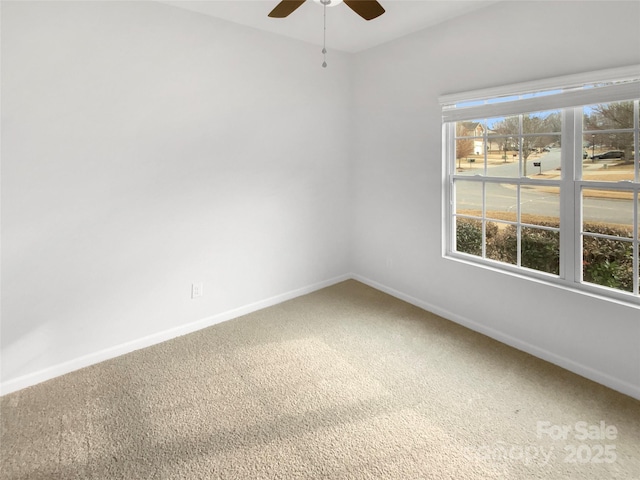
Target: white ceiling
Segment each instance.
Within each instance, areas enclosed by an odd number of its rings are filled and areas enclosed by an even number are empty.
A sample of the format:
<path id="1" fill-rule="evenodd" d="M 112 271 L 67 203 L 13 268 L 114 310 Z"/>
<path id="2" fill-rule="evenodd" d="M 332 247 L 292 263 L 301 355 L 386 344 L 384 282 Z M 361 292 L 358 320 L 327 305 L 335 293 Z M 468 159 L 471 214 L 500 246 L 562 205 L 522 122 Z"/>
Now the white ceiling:
<path id="1" fill-rule="evenodd" d="M 442 22 L 446 20 L 496 3 L 501 0 L 379 0 L 386 11 L 383 15 L 370 21 L 365 21 L 343 3 L 327 9 L 327 29 L 326 36 L 327 48 L 353 53 L 361 51 Z M 323 38 L 323 7 L 312 0 L 308 0 L 288 17 L 283 19 L 268 18 L 268 14 L 281 0 L 161 0 L 162 2 L 236 23 L 322 46 Z"/>

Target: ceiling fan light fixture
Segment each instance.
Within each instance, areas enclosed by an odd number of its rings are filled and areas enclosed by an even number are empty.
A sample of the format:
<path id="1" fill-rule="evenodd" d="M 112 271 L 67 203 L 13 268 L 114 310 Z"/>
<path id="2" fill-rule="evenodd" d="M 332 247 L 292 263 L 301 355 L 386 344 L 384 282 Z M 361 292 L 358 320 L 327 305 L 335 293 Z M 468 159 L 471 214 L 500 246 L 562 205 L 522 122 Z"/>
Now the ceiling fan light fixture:
<path id="1" fill-rule="evenodd" d="M 316 3 L 320 5 L 329 7 L 333 7 L 342 3 L 343 3 L 343 0 L 312 0 Z"/>

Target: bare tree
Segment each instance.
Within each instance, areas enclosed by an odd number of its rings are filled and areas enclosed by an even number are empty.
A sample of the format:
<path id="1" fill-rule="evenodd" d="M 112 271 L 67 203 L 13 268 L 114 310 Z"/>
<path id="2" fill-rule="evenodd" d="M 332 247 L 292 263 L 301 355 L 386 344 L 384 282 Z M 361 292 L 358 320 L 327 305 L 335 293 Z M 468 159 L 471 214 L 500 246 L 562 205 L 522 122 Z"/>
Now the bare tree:
<path id="1" fill-rule="evenodd" d="M 456 160 L 458 161 L 458 165 L 460 165 L 460 160 L 474 153 L 474 142 L 472 138 L 456 138 Z M 464 125 L 458 122 L 456 125 L 456 137 L 463 137 L 470 134 L 469 133 L 464 126 Z"/>
<path id="2" fill-rule="evenodd" d="M 545 116 L 532 114 L 527 114 L 521 115 L 522 123 L 520 123 L 520 116 L 507 117 L 496 125 L 494 129 L 497 134 L 505 136 L 503 143 L 505 151 L 509 148 L 514 147 L 520 150 L 524 162 L 535 151 L 559 140 L 557 135 L 552 135 L 552 133 L 558 134 L 561 130 L 560 121 L 560 116 L 554 113 Z"/>
<path id="3" fill-rule="evenodd" d="M 584 119 L 585 130 L 602 131 L 602 133 L 597 134 L 597 141 L 602 146 L 625 151 L 627 158 L 632 158 L 631 153 L 633 149 L 634 138 L 632 132 L 606 132 L 610 130 L 629 129 L 633 128 L 634 105 L 632 101 L 625 101 L 595 105 L 589 114 L 585 114 Z"/>
<path id="4" fill-rule="evenodd" d="M 627 101 L 625 102 L 617 102 L 606 104 L 601 104 L 594 107 L 593 114 L 588 121 L 588 129 L 610 129 L 633 128 L 633 115 L 634 111 L 633 102 Z"/>

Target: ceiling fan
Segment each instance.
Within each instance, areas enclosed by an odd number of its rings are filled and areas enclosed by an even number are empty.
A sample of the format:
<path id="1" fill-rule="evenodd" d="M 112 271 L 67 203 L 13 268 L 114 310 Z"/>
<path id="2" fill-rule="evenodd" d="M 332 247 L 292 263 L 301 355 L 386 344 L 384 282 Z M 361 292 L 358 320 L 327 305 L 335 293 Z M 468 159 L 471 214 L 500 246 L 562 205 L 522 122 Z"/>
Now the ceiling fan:
<path id="1" fill-rule="evenodd" d="M 379 2 L 375 0 L 313 0 L 318 3 L 324 6 L 334 6 L 343 2 L 357 14 L 366 20 L 371 20 L 385 13 L 385 9 L 381 6 Z M 282 0 L 267 16 L 274 18 L 283 18 L 288 16 L 304 3 L 306 0 Z"/>

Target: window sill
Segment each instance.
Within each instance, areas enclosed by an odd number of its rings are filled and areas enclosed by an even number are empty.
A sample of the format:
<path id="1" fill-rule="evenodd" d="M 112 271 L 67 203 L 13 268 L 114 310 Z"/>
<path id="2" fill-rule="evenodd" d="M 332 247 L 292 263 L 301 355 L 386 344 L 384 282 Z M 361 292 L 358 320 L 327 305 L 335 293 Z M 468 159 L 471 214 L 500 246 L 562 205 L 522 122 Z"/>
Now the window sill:
<path id="1" fill-rule="evenodd" d="M 500 262 L 484 259 L 462 253 L 454 252 L 448 252 L 443 255 L 444 259 L 477 268 L 481 268 L 496 273 L 508 275 L 512 277 L 572 293 L 586 296 L 590 298 L 640 310 L 640 298 L 630 294 L 605 287 L 583 283 L 575 284 L 557 276 L 533 270 L 523 270 L 522 267 L 511 266 Z"/>

